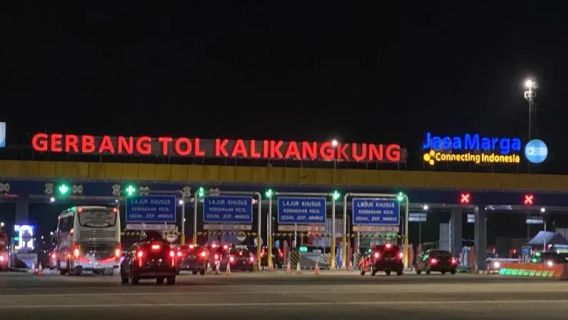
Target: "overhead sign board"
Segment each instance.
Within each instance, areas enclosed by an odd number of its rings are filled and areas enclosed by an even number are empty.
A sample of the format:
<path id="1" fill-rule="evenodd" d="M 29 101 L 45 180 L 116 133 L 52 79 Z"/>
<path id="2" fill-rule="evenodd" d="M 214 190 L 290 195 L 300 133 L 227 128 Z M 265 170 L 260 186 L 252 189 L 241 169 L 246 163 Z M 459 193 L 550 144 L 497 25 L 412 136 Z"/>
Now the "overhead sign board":
<path id="1" fill-rule="evenodd" d="M 326 224 L 326 197 L 278 197 L 277 204 L 277 214 L 278 224 Z"/>
<path id="2" fill-rule="evenodd" d="M 340 143 L 336 145 L 329 141 L 316 142 L 310 141 L 261 140 L 247 139 L 227 139 L 223 138 L 205 139 L 194 137 L 178 137 L 164 136 L 160 137 L 140 136 L 97 136 L 81 134 L 36 133 L 32 136 L 31 143 L 32 149 L 37 152 L 61 153 L 66 154 L 91 155 L 140 156 L 195 157 L 216 158 L 235 158 L 256 160 L 261 159 L 312 161 L 375 162 L 397 163 L 406 161 L 406 150 L 402 149 L 398 143 Z"/>
<path id="3" fill-rule="evenodd" d="M 448 163 L 499 164 L 516 164 L 520 163 L 521 139 L 517 137 L 484 136 L 477 133 L 466 133 L 462 135 L 436 135 L 426 131 L 423 141 L 422 149 L 426 152 L 423 156 L 423 160 L 430 165 L 443 162 Z"/>
<path id="4" fill-rule="evenodd" d="M 291 232 L 295 231 L 300 232 L 323 232 L 327 229 L 325 225 L 279 225 L 278 227 L 278 231 L 283 232 Z"/>
<path id="5" fill-rule="evenodd" d="M 252 224 L 253 218 L 253 199 L 249 196 L 227 196 L 222 195 L 218 196 L 208 196 L 204 198 L 203 207 L 203 219 L 205 223 L 236 224 Z"/>
<path id="6" fill-rule="evenodd" d="M 399 225 L 400 221 L 400 209 L 398 201 L 396 199 L 388 198 L 352 198 L 352 219 L 353 225 Z"/>
<path id="7" fill-rule="evenodd" d="M 142 196 L 127 198 L 126 203 L 126 212 L 125 217 L 127 223 L 137 222 L 140 223 L 176 223 L 176 206 L 177 204 L 175 196 L 163 195 L 149 195 L 147 196 Z"/>

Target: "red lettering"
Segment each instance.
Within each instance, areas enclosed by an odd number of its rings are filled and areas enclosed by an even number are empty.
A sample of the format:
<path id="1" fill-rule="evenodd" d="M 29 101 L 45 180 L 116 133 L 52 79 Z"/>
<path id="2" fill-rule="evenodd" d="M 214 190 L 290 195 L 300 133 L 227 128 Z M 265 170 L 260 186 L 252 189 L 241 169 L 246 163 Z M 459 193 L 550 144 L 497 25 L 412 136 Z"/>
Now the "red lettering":
<path id="1" fill-rule="evenodd" d="M 169 151 L 169 146 L 173 139 L 170 137 L 159 137 L 158 140 L 161 145 L 161 151 L 164 156 L 168 155 Z"/>
<path id="2" fill-rule="evenodd" d="M 378 161 L 382 161 L 383 159 L 383 145 L 381 144 L 377 145 L 371 144 L 368 145 L 369 161 L 374 161 L 375 159 Z"/>
<path id="3" fill-rule="evenodd" d="M 81 137 L 81 152 L 84 153 L 93 153 L 95 150 L 95 143 L 94 145 L 95 140 L 93 136 L 91 135 L 84 135 L 82 136 Z"/>
<path id="4" fill-rule="evenodd" d="M 184 137 L 176 139 L 176 140 L 174 144 L 174 150 L 177 155 L 182 156 L 186 156 L 190 154 L 192 149 L 191 142 L 188 138 L 182 138 Z M 182 144 L 185 144 L 185 147 L 182 147 Z"/>
<path id="5" fill-rule="evenodd" d="M 62 152 L 62 139 L 63 135 L 62 134 L 54 133 L 55 134 L 51 134 L 50 145 L 50 151 L 53 152 Z"/>
<path id="6" fill-rule="evenodd" d="M 127 154 L 133 154 L 134 148 L 134 141 L 133 137 L 128 137 L 128 140 L 127 138 L 123 136 L 119 136 L 118 139 L 118 149 L 117 153 L 120 154 L 126 153 Z"/>
<path id="7" fill-rule="evenodd" d="M 200 140 L 199 138 L 195 138 L 194 141 L 194 153 L 196 157 L 203 157 L 205 156 L 205 152 L 201 150 L 200 145 Z"/>
<path id="8" fill-rule="evenodd" d="M 251 140 L 249 141 L 250 147 L 250 157 L 253 158 L 257 159 L 261 157 L 261 154 L 257 151 L 256 150 L 256 142 L 255 140 Z"/>
<path id="9" fill-rule="evenodd" d="M 351 154 L 353 159 L 358 162 L 363 161 L 366 159 L 367 155 L 367 144 L 363 143 L 360 148 L 361 152 L 359 155 L 357 151 L 358 144 L 352 144 L 351 147 Z"/>
<path id="10" fill-rule="evenodd" d="M 336 158 L 339 160 L 350 160 L 349 154 L 346 153 L 346 151 L 349 146 L 349 144 L 341 144 L 336 147 L 338 151 L 336 155 Z"/>
<path id="11" fill-rule="evenodd" d="M 34 151 L 43 152 L 49 151 L 48 150 L 48 144 L 47 139 L 48 141 L 48 135 L 44 133 L 36 133 L 32 138 L 32 147 Z"/>
<path id="12" fill-rule="evenodd" d="M 313 142 L 304 142 L 306 141 L 302 142 L 302 158 L 305 160 L 315 160 L 317 156 L 317 143 Z"/>
<path id="13" fill-rule="evenodd" d="M 98 150 L 98 153 L 103 153 L 107 152 L 111 154 L 114 154 L 115 152 L 114 147 L 111 140 L 110 136 L 106 135 L 104 136 L 103 136 L 100 142 Z"/>
<path id="14" fill-rule="evenodd" d="M 152 148 L 151 144 L 152 140 L 151 137 L 145 136 L 141 136 L 143 137 L 139 137 L 136 141 L 136 152 L 142 155 L 147 155 L 151 154 L 152 150 Z"/>
<path id="15" fill-rule="evenodd" d="M 79 140 L 77 136 L 75 135 L 65 135 L 65 152 L 70 152 L 72 148 L 73 153 L 74 152 L 77 153 L 79 152 L 78 145 Z"/>
<path id="16" fill-rule="evenodd" d="M 321 158 L 328 161 L 333 160 L 335 151 L 331 143 L 331 142 L 328 141 L 321 144 L 319 150 L 320 158 Z"/>
<path id="17" fill-rule="evenodd" d="M 280 149 L 281 148 L 283 143 L 280 139 L 280 141 L 275 141 L 271 140 L 270 143 L 270 158 L 275 158 L 282 159 L 283 157 L 282 153 Z"/>
<path id="18" fill-rule="evenodd" d="M 269 140 L 263 140 L 263 158 L 267 159 L 268 158 L 269 158 Z"/>
<path id="19" fill-rule="evenodd" d="M 231 154 L 232 157 L 238 157 L 239 152 L 243 158 L 247 158 L 248 157 L 246 148 L 243 140 L 241 139 L 237 139 L 233 147 Z"/>
<path id="20" fill-rule="evenodd" d="M 301 160 L 301 158 L 299 150 L 296 142 L 294 141 L 290 141 L 286 149 L 285 156 L 286 159 L 289 159 L 293 157 L 297 160 Z"/>
<path id="21" fill-rule="evenodd" d="M 389 162 L 399 162 L 400 160 L 400 146 L 396 144 L 388 144 L 386 148 L 386 157 Z"/>
<path id="22" fill-rule="evenodd" d="M 228 153 L 226 149 L 226 146 L 228 142 L 228 139 L 215 139 L 215 148 L 214 152 L 216 157 L 228 157 Z"/>

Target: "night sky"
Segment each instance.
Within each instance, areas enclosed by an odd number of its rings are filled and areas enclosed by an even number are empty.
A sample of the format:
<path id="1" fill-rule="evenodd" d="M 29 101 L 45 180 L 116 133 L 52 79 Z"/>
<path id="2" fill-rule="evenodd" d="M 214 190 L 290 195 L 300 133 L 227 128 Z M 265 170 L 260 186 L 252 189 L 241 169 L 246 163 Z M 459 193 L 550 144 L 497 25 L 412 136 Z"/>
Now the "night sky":
<path id="1" fill-rule="evenodd" d="M 114 2 L 110 5 L 97 2 L 22 1 L 0 11 L 1 46 L 0 55 L 0 121 L 8 122 L 9 143 L 17 144 L 24 133 L 40 130 L 98 134 L 157 135 L 163 134 L 208 137 L 276 138 L 321 140 L 336 136 L 345 141 L 398 142 L 409 149 L 409 156 L 419 159 L 419 147 L 425 130 L 453 134 L 478 131 L 482 134 L 525 137 L 527 130 L 527 104 L 523 97 L 523 80 L 529 75 L 538 81 L 536 135 L 548 142 L 550 153 L 545 172 L 566 172 L 563 165 L 568 156 L 564 146 L 567 95 L 568 54 L 566 8 L 560 1 L 535 2 L 505 1 L 486 3 L 455 1 L 422 1 L 392 6 L 378 2 L 373 6 L 343 2 L 260 2 L 244 1 L 218 2 Z"/>

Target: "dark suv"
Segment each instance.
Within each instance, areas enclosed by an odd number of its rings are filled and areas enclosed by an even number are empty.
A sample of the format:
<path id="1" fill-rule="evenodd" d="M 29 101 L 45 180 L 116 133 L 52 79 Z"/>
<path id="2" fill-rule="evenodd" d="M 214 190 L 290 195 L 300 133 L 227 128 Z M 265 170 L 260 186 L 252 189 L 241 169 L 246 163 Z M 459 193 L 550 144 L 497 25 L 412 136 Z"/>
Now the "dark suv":
<path id="1" fill-rule="evenodd" d="M 414 267 L 415 267 L 416 273 L 419 274 L 423 271 L 430 275 L 431 271 L 437 271 L 443 274 L 449 272 L 455 275 L 458 264 L 458 259 L 452 256 L 450 252 L 445 250 L 428 250 L 418 257 Z"/>
<path id="2" fill-rule="evenodd" d="M 255 258 L 254 254 L 250 252 L 247 248 L 237 248 L 239 247 L 230 249 L 228 253 L 222 259 L 220 269 L 225 272 L 229 263 L 231 270 L 251 271 L 250 272 L 254 271 L 254 266 Z"/>
<path id="3" fill-rule="evenodd" d="M 138 284 L 140 279 L 156 279 L 157 284 L 162 284 L 166 280 L 168 285 L 175 284 L 177 271 L 176 252 L 172 246 L 167 242 L 162 240 L 147 240 L 141 242 L 135 243 L 132 248 L 125 256 L 120 268 L 121 276 L 121 282 L 126 285 L 129 281 L 132 284 Z"/>
<path id="4" fill-rule="evenodd" d="M 363 275 L 367 272 L 370 272 L 373 276 L 379 271 L 384 271 L 388 275 L 395 271 L 397 275 L 403 275 L 403 254 L 399 247 L 390 243 L 386 243 L 386 244 L 375 246 L 369 250 L 367 254 L 361 259 L 360 263 L 361 275 Z"/>
<path id="5" fill-rule="evenodd" d="M 190 270 L 195 276 L 198 272 L 200 275 L 204 275 L 208 269 L 209 261 L 209 253 L 208 249 L 204 246 L 194 246 L 192 245 L 187 248 L 185 256 L 182 259 L 179 264 L 179 270 Z"/>

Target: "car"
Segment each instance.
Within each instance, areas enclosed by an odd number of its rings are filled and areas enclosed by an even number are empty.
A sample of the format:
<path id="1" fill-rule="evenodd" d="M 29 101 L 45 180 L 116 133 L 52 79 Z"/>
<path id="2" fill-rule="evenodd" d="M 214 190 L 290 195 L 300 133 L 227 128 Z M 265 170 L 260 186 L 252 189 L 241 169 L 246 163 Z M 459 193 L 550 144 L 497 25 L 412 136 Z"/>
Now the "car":
<path id="1" fill-rule="evenodd" d="M 250 271 L 250 272 L 254 271 L 255 255 L 246 248 L 235 247 L 229 250 L 227 254 L 222 257 L 220 268 L 221 271 L 225 271 L 227 269 L 227 265 L 230 265 L 230 269 L 233 270 Z"/>
<path id="2" fill-rule="evenodd" d="M 120 266 L 121 280 L 122 284 L 138 284 L 140 279 L 156 279 L 157 284 L 163 284 L 164 280 L 170 285 L 174 285 L 176 281 L 177 268 L 176 255 L 174 248 L 166 241 L 159 239 L 147 239 L 147 240 L 135 243 L 125 257 Z"/>
<path id="3" fill-rule="evenodd" d="M 455 275 L 457 269 L 458 263 L 458 259 L 452 255 L 449 251 L 436 249 L 428 250 L 418 257 L 414 267 L 417 274 L 424 272 L 429 275 L 433 271 L 440 272 L 444 274 L 448 272 Z"/>
<path id="4" fill-rule="evenodd" d="M 273 263 L 276 268 L 283 268 L 284 264 L 284 254 L 281 248 L 273 248 L 272 253 L 272 261 Z M 261 250 L 261 264 L 264 265 L 268 265 L 268 254 L 267 247 L 263 246 Z"/>
<path id="5" fill-rule="evenodd" d="M 178 270 L 186 270 L 191 271 L 195 276 L 198 272 L 200 275 L 204 275 L 208 269 L 209 263 L 209 253 L 207 247 L 204 247 L 189 245 L 186 252 L 181 258 L 180 262 L 178 266 Z"/>
<path id="6" fill-rule="evenodd" d="M 403 254 L 399 247 L 391 243 L 384 244 L 375 246 L 367 251 L 360 260 L 359 264 L 361 275 L 365 275 L 366 272 L 370 272 L 374 276 L 379 271 L 384 271 L 388 275 L 395 271 L 398 276 L 403 275 Z"/>
<path id="7" fill-rule="evenodd" d="M 0 230 L 0 271 L 7 271 L 9 266 L 9 256 L 7 248 L 7 235 Z"/>
<path id="8" fill-rule="evenodd" d="M 215 242 L 208 244 L 206 247 L 208 251 L 209 255 L 208 262 L 212 270 L 215 270 L 218 264 L 220 268 L 220 265 L 221 261 L 231 247 L 227 244 L 223 245 L 221 245 Z"/>
<path id="9" fill-rule="evenodd" d="M 533 263 L 545 263 L 549 268 L 557 264 L 568 264 L 568 253 L 560 253 L 553 251 L 549 251 L 547 252 L 537 252 L 531 257 L 530 262 Z"/>

